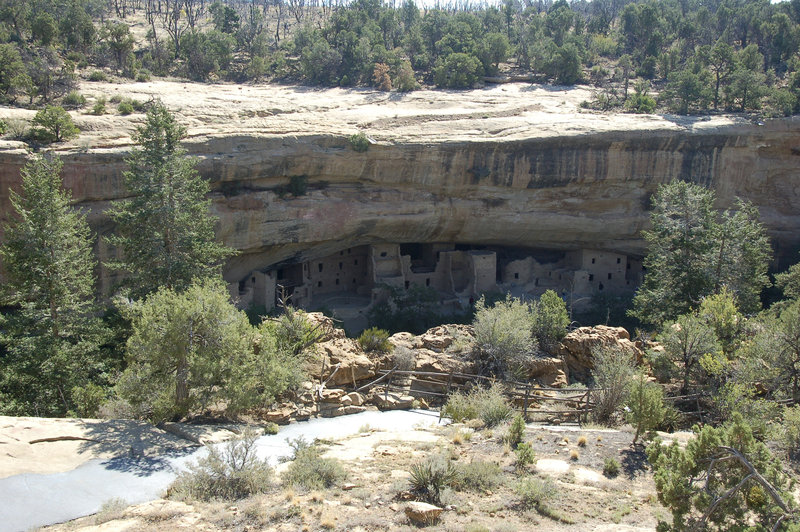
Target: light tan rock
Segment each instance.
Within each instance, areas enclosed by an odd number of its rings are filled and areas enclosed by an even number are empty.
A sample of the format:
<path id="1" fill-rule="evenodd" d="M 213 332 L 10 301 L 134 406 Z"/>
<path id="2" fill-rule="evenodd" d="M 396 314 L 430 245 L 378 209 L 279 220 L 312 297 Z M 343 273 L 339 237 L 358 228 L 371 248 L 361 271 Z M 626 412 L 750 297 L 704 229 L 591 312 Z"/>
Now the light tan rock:
<path id="1" fill-rule="evenodd" d="M 388 394 L 380 393 L 374 393 L 373 400 L 374 404 L 383 410 L 404 409 L 411 408 L 414 399 L 412 396 L 400 394 L 395 392 L 389 392 Z"/>
<path id="2" fill-rule="evenodd" d="M 562 339 L 559 349 L 559 353 L 566 363 L 571 378 L 583 380 L 587 378 L 594 366 L 593 361 L 593 351 L 599 349 L 611 349 L 617 352 L 622 356 L 632 357 L 636 362 L 641 363 L 644 356 L 643 351 L 630 341 L 629 333 L 623 328 L 599 325 L 594 327 L 581 327 L 570 332 Z"/>
<path id="3" fill-rule="evenodd" d="M 362 406 L 365 402 L 365 397 L 361 393 L 357 392 L 350 392 L 347 396 L 350 400 L 350 401 L 353 406 Z"/>
<path id="4" fill-rule="evenodd" d="M 319 399 L 323 402 L 328 403 L 339 403 L 341 398 L 345 395 L 345 391 L 341 389 L 329 388 L 324 388 L 320 393 L 321 398 Z"/>
<path id="5" fill-rule="evenodd" d="M 526 369 L 529 379 L 535 379 L 543 386 L 556 388 L 568 385 L 568 369 L 567 365 L 563 359 L 558 357 L 535 357 L 526 362 Z"/>
<path id="6" fill-rule="evenodd" d="M 410 501 L 405 508 L 405 514 L 412 523 L 420 525 L 428 525 L 436 522 L 443 510 L 443 509 L 434 505 L 418 501 Z"/>

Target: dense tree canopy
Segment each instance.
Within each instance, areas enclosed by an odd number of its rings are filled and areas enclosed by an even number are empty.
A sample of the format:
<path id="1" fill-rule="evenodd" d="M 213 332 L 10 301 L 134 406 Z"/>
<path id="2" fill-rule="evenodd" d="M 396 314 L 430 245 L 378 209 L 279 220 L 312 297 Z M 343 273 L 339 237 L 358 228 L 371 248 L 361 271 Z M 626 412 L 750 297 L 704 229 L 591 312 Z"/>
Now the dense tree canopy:
<path id="1" fill-rule="evenodd" d="M 92 237 L 84 216 L 71 207 L 71 195 L 63 190 L 60 174 L 62 164 L 59 159 L 36 156 L 22 170 L 22 194 L 10 193 L 16 217 L 6 228 L 0 253 L 5 279 L 2 289 L 2 303 L 12 310 L 0 318 L 0 342 L 6 349 L 0 368 L 0 412 L 19 415 L 63 415 L 75 408 L 72 391 L 85 385 L 104 371 L 99 349 L 106 332 L 95 314 L 93 269 L 96 263 L 92 250 Z"/>
<path id="2" fill-rule="evenodd" d="M 468 88 L 488 77 L 506 73 L 521 74 L 533 81 L 569 85 L 590 79 L 598 93 L 587 105 L 605 109 L 612 107 L 651 112 L 652 108 L 626 105 L 630 77 L 650 83 L 661 109 L 684 114 L 720 110 L 785 115 L 800 111 L 798 74 L 800 43 L 800 13 L 794 2 L 726 0 L 649 0 L 640 2 L 596 0 L 588 2 L 506 0 L 500 5 L 479 6 L 453 2 L 422 10 L 410 0 L 400 5 L 376 0 L 295 2 L 287 0 L 268 2 L 177 0 L 72 0 L 68 2 L 7 0 L 0 9 L 0 96 L 12 103 L 26 96 L 30 104 L 51 104 L 70 90 L 78 76 L 89 76 L 100 68 L 134 79 L 147 80 L 151 74 L 183 76 L 195 80 L 226 79 L 236 81 L 265 78 L 330 86 L 385 85 L 372 77 L 376 65 L 386 65 L 393 87 L 414 88 L 417 81 L 446 88 Z M 145 39 L 137 40 L 130 28 L 134 17 L 143 17 L 148 29 Z"/>
<path id="3" fill-rule="evenodd" d="M 741 309 L 749 313 L 760 309 L 760 292 L 768 282 L 766 272 L 771 250 L 763 228 L 758 220 L 758 212 L 752 205 L 739 201 L 734 209 L 718 213 L 714 206 L 714 193 L 698 185 L 677 181 L 660 187 L 653 199 L 653 210 L 651 214 L 651 229 L 642 233 L 648 245 L 648 252 L 644 262 L 647 272 L 634 300 L 635 314 L 643 322 L 657 324 L 673 319 L 699 306 L 703 297 L 714 294 L 726 287 L 733 292 Z"/>
<path id="4" fill-rule="evenodd" d="M 231 254 L 231 250 L 215 242 L 214 225 L 216 220 L 209 212 L 210 200 L 206 198 L 209 188 L 194 168 L 195 164 L 180 147 L 179 143 L 186 131 L 162 103 L 156 102 L 148 110 L 145 123 L 137 129 L 134 139 L 138 145 L 127 159 L 129 170 L 124 173 L 125 184 L 132 197 L 118 202 L 108 213 L 117 224 L 117 233 L 108 239 L 122 250 L 123 258 L 111 265 L 128 275 L 125 281 L 132 289 L 135 296 L 140 296 L 164 287 L 181 290 L 187 287 L 196 279 L 212 277 L 220 272 L 221 261 Z"/>

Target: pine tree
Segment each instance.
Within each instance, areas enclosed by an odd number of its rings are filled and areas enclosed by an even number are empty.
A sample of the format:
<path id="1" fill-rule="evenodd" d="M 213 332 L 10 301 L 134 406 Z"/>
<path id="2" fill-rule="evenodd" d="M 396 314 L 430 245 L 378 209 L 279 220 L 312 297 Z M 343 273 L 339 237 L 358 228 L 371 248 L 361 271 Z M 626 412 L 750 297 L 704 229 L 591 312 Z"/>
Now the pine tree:
<path id="1" fill-rule="evenodd" d="M 761 308 L 760 292 L 769 283 L 766 273 L 771 251 L 763 227 L 758 220 L 758 210 L 749 203 L 738 200 L 735 209 L 718 213 L 713 207 L 715 199 L 713 192 L 698 185 L 682 182 L 674 182 L 660 187 L 653 199 L 654 209 L 651 215 L 651 229 L 642 233 L 648 244 L 648 253 L 644 261 L 647 272 L 643 283 L 634 299 L 635 311 L 630 313 L 644 322 L 659 325 L 697 308 L 704 297 L 721 292 L 726 286 L 735 297 L 737 303 L 744 312 L 756 312 Z"/>
<path id="2" fill-rule="evenodd" d="M 60 159 L 37 156 L 22 169 L 22 194 L 11 193 L 11 201 L 17 218 L 5 228 L 5 239 L 0 251 L 6 282 L 2 287 L 2 303 L 12 309 L 0 319 L 0 343 L 6 350 L 0 369 L 0 412 L 11 414 L 62 415 L 75 407 L 72 398 L 73 390 L 86 384 L 103 369 L 99 354 L 106 332 L 96 315 L 93 302 L 95 261 L 92 251 L 92 237 L 84 216 L 71 207 L 71 195 L 62 189 Z"/>
<path id="3" fill-rule="evenodd" d="M 186 289 L 194 279 L 210 278 L 220 273 L 222 261 L 232 254 L 232 250 L 215 241 L 214 226 L 216 219 L 209 213 L 210 201 L 206 196 L 209 190 L 208 183 L 200 177 L 195 168 L 195 161 L 187 156 L 178 144 L 185 135 L 185 130 L 162 103 L 157 102 L 148 110 L 145 124 L 139 127 L 133 137 L 138 145 L 131 153 L 127 161 L 129 168 L 124 174 L 125 183 L 131 198 L 118 202 L 108 213 L 117 225 L 117 234 L 108 239 L 122 250 L 123 258 L 108 265 L 129 275 L 126 280 L 134 297 L 140 297 L 164 287 L 180 291 Z"/>

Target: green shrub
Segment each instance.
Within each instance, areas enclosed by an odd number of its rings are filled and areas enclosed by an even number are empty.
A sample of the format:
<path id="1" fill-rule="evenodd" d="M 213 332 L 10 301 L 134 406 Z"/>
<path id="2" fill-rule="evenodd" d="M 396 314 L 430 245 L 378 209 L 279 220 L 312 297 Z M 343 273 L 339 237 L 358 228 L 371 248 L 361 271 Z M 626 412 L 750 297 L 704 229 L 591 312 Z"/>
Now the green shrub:
<path id="1" fill-rule="evenodd" d="M 793 517 L 782 510 L 776 501 L 759 493 L 761 479 L 765 480 L 784 501 L 792 501 L 792 480 L 783 470 L 780 460 L 774 457 L 766 445 L 755 438 L 749 425 L 740 414 L 734 413 L 731 422 L 720 427 L 711 426 L 695 427 L 696 436 L 682 447 L 676 442 L 665 446 L 658 439 L 647 448 L 648 459 L 654 468 L 654 480 L 659 501 L 671 511 L 675 530 L 709 529 L 720 530 L 735 530 L 772 529 L 777 520 L 794 521 Z M 659 529 L 668 529 L 668 524 L 660 525 Z M 749 468 L 741 460 L 742 456 L 748 462 Z"/>
<path id="2" fill-rule="evenodd" d="M 472 419 L 480 418 L 487 427 L 493 427 L 509 418 L 512 413 L 512 409 L 505 397 L 501 386 L 495 383 L 489 389 L 478 387 L 474 388 L 467 393 L 459 392 L 451 394 L 443 409 L 443 414 L 456 422 Z"/>
<path id="3" fill-rule="evenodd" d="M 537 459 L 533 447 L 528 443 L 520 443 L 515 450 L 516 459 L 515 466 L 518 470 L 523 470 L 526 466 L 535 464 Z"/>
<path id="4" fill-rule="evenodd" d="M 385 353 L 390 351 L 393 345 L 388 341 L 389 333 L 385 330 L 373 327 L 363 331 L 358 338 L 358 343 L 363 350 L 367 352 L 374 352 Z"/>
<path id="5" fill-rule="evenodd" d="M 8 130 L 8 124 L 5 120 L 1 119 L 0 120 L 0 135 L 5 135 Z"/>
<path id="6" fill-rule="evenodd" d="M 92 114 L 100 116 L 106 114 L 106 101 L 105 97 L 98 97 L 95 103 L 92 108 Z"/>
<path id="7" fill-rule="evenodd" d="M 595 406 L 592 412 L 593 418 L 599 423 L 611 424 L 615 421 L 615 417 L 627 399 L 630 380 L 634 373 L 635 364 L 631 355 L 623 351 L 607 348 L 601 348 L 593 352 L 594 366 L 592 373 L 594 384 L 598 389 L 593 394 Z"/>
<path id="8" fill-rule="evenodd" d="M 49 106 L 37 112 L 32 122 L 34 126 L 38 126 L 32 133 L 36 139 L 45 142 L 59 142 L 63 140 L 68 140 L 78 136 L 79 130 L 74 124 L 71 117 L 63 107 L 57 106 Z"/>
<path id="9" fill-rule="evenodd" d="M 97 70 L 92 72 L 89 76 L 89 81 L 96 82 L 107 82 L 109 78 L 106 73 L 102 71 Z"/>
<path id="10" fill-rule="evenodd" d="M 80 108 L 86 105 L 86 98 L 81 93 L 76 90 L 73 90 L 63 97 L 62 103 L 65 107 L 72 108 Z"/>
<path id="11" fill-rule="evenodd" d="M 448 457 L 441 455 L 432 455 L 421 461 L 416 463 L 411 466 L 409 479 L 411 490 L 418 498 L 432 504 L 438 504 L 440 501 L 440 494 L 442 489 L 449 486 L 456 481 L 459 473 Z"/>
<path id="12" fill-rule="evenodd" d="M 357 152 L 365 152 L 369 149 L 370 143 L 369 139 L 367 137 L 363 132 L 359 132 L 359 133 L 351 135 L 348 140 L 352 149 Z"/>
<path id="13" fill-rule="evenodd" d="M 303 175 L 298 175 L 296 176 L 291 176 L 289 179 L 289 191 L 293 196 L 298 197 L 303 196 L 307 193 L 308 181 L 307 176 Z"/>
<path id="14" fill-rule="evenodd" d="M 471 55 L 463 53 L 451 53 L 444 58 L 439 60 L 433 71 L 434 81 L 437 87 L 461 89 L 471 88 L 483 75 L 483 67 L 479 59 Z"/>
<path id="15" fill-rule="evenodd" d="M 612 478 L 616 477 L 619 473 L 621 467 L 619 461 L 611 457 L 607 457 L 604 461 L 603 470 L 603 474 L 608 477 Z"/>
<path id="16" fill-rule="evenodd" d="M 627 411 L 626 418 L 628 422 L 635 427 L 634 445 L 640 436 L 656 429 L 665 420 L 667 409 L 664 403 L 664 392 L 659 385 L 648 381 L 645 373 L 637 373 L 631 381 L 627 401 Z"/>
<path id="17" fill-rule="evenodd" d="M 274 435 L 278 434 L 279 430 L 279 426 L 275 423 L 271 422 L 268 422 L 264 427 L 264 434 L 269 435 Z"/>
<path id="18" fill-rule="evenodd" d="M 249 429 L 243 433 L 242 437 L 228 442 L 224 447 L 208 446 L 208 455 L 198 460 L 196 464 L 188 464 L 188 470 L 180 473 L 168 490 L 169 496 L 173 498 L 206 501 L 214 499 L 229 500 L 236 500 L 267 491 L 271 487 L 272 470 L 267 461 L 259 459 L 256 454 L 257 431 Z"/>
<path id="19" fill-rule="evenodd" d="M 800 451 L 800 406 L 786 407 L 783 412 L 783 430 L 782 439 L 788 451 L 791 456 L 797 456 Z"/>
<path id="20" fill-rule="evenodd" d="M 520 499 L 520 505 L 525 508 L 541 510 L 545 505 L 545 503 L 556 495 L 557 488 L 553 481 L 548 478 L 542 478 L 530 476 L 519 481 L 515 487 L 515 491 Z"/>
<path id="21" fill-rule="evenodd" d="M 531 332 L 531 317 L 530 306 L 521 300 L 507 296 L 505 300 L 496 302 L 493 306 L 487 306 L 483 297 L 476 303 L 473 324 L 475 336 L 475 346 L 479 369 L 490 374 L 503 375 L 508 374 L 525 376 L 527 362 L 536 354 L 538 344 Z"/>
<path id="22" fill-rule="evenodd" d="M 514 416 L 507 435 L 506 440 L 512 449 L 516 449 L 519 444 L 523 442 L 526 425 L 523 416 L 519 414 Z"/>
<path id="23" fill-rule="evenodd" d="M 459 465 L 456 469 L 456 475 L 450 484 L 451 487 L 460 491 L 474 491 L 481 492 L 487 490 L 494 489 L 501 481 L 502 470 L 497 463 L 477 460 L 467 464 Z"/>
<path id="24" fill-rule="evenodd" d="M 105 400 L 108 394 L 106 389 L 94 383 L 89 383 L 84 386 L 75 386 L 71 391 L 73 403 L 75 404 L 75 413 L 77 417 L 86 418 L 93 418 L 98 416 L 100 406 Z"/>
<path id="25" fill-rule="evenodd" d="M 282 476 L 284 485 L 299 487 L 307 490 L 329 488 L 347 478 L 347 473 L 339 461 L 335 459 L 322 457 L 322 452 L 316 444 L 298 446 L 295 450 L 295 457 Z"/>
<path id="26" fill-rule="evenodd" d="M 123 97 L 118 94 L 114 94 L 109 100 L 110 103 L 117 104 L 121 103 L 123 101 Z"/>
<path id="27" fill-rule="evenodd" d="M 148 69 L 142 68 L 137 72 L 136 77 L 136 81 L 139 82 L 149 82 L 151 79 L 151 73 Z"/>
<path id="28" fill-rule="evenodd" d="M 540 298 L 531 305 L 532 327 L 532 333 L 542 348 L 551 353 L 555 352 L 560 341 L 566 334 L 570 321 L 565 301 L 553 290 L 547 290 Z"/>
<path id="29" fill-rule="evenodd" d="M 118 104 L 117 111 L 122 115 L 129 115 L 134 112 L 134 108 L 132 104 L 128 101 L 123 101 Z"/>

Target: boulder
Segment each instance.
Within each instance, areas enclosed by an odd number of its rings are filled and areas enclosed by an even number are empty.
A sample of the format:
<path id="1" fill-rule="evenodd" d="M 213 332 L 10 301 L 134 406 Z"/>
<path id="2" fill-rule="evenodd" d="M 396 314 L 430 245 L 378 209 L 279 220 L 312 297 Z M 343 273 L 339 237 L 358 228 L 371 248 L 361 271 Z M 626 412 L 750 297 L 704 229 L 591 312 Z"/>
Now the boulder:
<path id="1" fill-rule="evenodd" d="M 280 424 L 288 424 L 292 417 L 296 412 L 296 408 L 294 404 L 288 403 L 283 403 L 276 408 L 271 410 L 263 415 L 263 420 L 269 422 Z"/>
<path id="2" fill-rule="evenodd" d="M 373 401 L 375 405 L 382 410 L 405 409 L 411 408 L 414 399 L 412 396 L 400 394 L 395 392 L 390 392 L 387 394 L 382 392 L 373 394 Z"/>
<path id="3" fill-rule="evenodd" d="M 570 332 L 563 338 L 559 347 L 559 353 L 566 363 L 569 374 L 573 379 L 584 380 L 588 378 L 593 367 L 593 350 L 607 348 L 619 352 L 621 356 L 631 356 L 639 363 L 643 362 L 644 352 L 631 341 L 629 333 L 623 327 L 612 327 L 599 325 L 594 327 L 581 327 Z"/>
<path id="4" fill-rule="evenodd" d="M 326 388 L 320 391 L 320 400 L 325 403 L 339 403 L 341 398 L 345 395 L 345 391 L 341 389 L 330 388 Z"/>
<path id="5" fill-rule="evenodd" d="M 346 338 L 346 334 L 344 330 L 336 327 L 332 319 L 319 312 L 306 313 L 306 317 L 309 322 L 320 331 L 323 335 L 320 341 L 324 342 L 336 339 L 341 339 Z"/>
<path id="6" fill-rule="evenodd" d="M 331 375 L 337 366 L 339 368 L 328 383 L 334 385 L 351 385 L 356 382 L 374 377 L 376 364 L 365 355 L 356 341 L 348 338 L 335 338 L 330 340 L 317 344 L 318 353 L 324 357 L 324 371 L 318 359 L 309 364 L 308 368 L 311 376 L 318 381 L 326 381 Z"/>
<path id="7" fill-rule="evenodd" d="M 363 395 L 357 392 L 352 392 L 346 395 L 350 400 L 350 404 L 354 406 L 361 406 L 365 403 L 365 399 Z"/>
<path id="8" fill-rule="evenodd" d="M 564 360 L 558 357 L 534 357 L 526 365 L 526 371 L 529 379 L 536 379 L 542 386 L 558 388 L 568 385 L 568 367 Z"/>
<path id="9" fill-rule="evenodd" d="M 434 505 L 417 501 L 408 502 L 405 510 L 405 514 L 412 523 L 419 525 L 428 525 L 436 522 L 443 510 L 443 509 Z"/>

